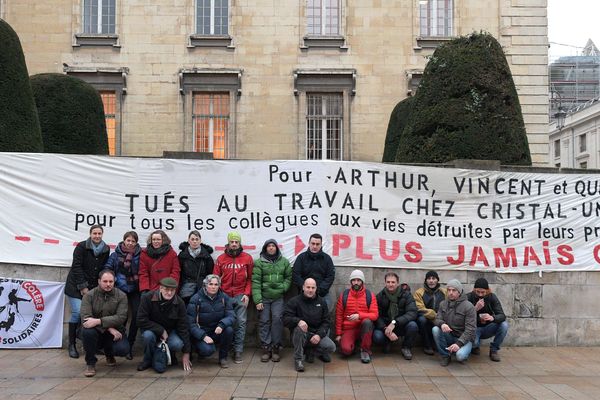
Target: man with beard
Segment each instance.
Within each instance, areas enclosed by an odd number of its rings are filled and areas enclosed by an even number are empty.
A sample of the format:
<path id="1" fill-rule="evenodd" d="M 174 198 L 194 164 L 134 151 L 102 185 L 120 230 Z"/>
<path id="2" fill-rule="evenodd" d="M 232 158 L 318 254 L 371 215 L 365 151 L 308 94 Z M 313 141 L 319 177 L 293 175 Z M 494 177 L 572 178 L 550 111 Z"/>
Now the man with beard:
<path id="1" fill-rule="evenodd" d="M 472 343 L 475 338 L 476 326 L 476 312 L 474 306 L 467 300 L 467 296 L 463 292 L 463 288 L 461 283 L 456 279 L 451 279 L 447 284 L 447 300 L 441 301 L 432 332 L 438 351 L 442 358 L 441 363 L 442 366 L 448 366 L 450 362 L 452 353 L 455 353 L 457 361 L 462 362 L 468 359 L 472 348 Z"/>
<path id="2" fill-rule="evenodd" d="M 247 308 L 249 303 L 252 287 L 252 276 L 254 264 L 252 258 L 248 253 L 244 252 L 241 243 L 241 236 L 237 231 L 233 231 L 228 234 L 227 238 L 228 242 L 223 253 L 217 259 L 215 264 L 213 273 L 221 277 L 221 290 L 231 298 L 236 318 L 236 322 L 234 328 L 234 363 L 241 363 L 245 337 L 247 314 Z"/>
<path id="3" fill-rule="evenodd" d="M 330 311 L 332 310 L 332 301 L 329 295 L 330 289 L 334 281 L 335 275 L 335 268 L 331 257 L 322 250 L 323 241 L 321 234 L 315 233 L 309 237 L 309 246 L 308 250 L 300 254 L 295 261 L 292 271 L 293 273 L 292 279 L 300 294 L 304 283 L 307 278 L 313 278 L 317 282 L 318 288 L 317 294 L 325 300 Z"/>
<path id="4" fill-rule="evenodd" d="M 362 271 L 358 270 L 354 270 L 350 275 L 350 279 L 351 288 L 345 290 L 338 299 L 336 309 L 336 336 L 335 340 L 340 343 L 341 353 L 347 356 L 351 355 L 354 351 L 356 341 L 360 339 L 360 354 L 362 363 L 369 363 L 371 360 L 371 349 L 374 324 L 378 317 L 378 305 L 374 295 L 364 285 L 365 278 Z"/>
<path id="5" fill-rule="evenodd" d="M 423 342 L 423 350 L 426 355 L 434 355 L 434 342 L 432 334 L 432 330 L 439 306 L 442 301 L 446 299 L 446 289 L 441 287 L 439 283 L 439 277 L 436 271 L 431 270 L 426 273 L 425 279 L 423 287 L 416 290 L 414 297 L 418 312 L 417 322 Z"/>
<path id="6" fill-rule="evenodd" d="M 488 282 L 485 278 L 480 278 L 476 280 L 473 291 L 467 295 L 468 300 L 473 304 L 477 313 L 477 330 L 472 353 L 476 355 L 480 354 L 480 339 L 494 338 L 490 346 L 489 356 L 492 361 L 498 362 L 501 360 L 498 352 L 502 343 L 508 332 L 508 323 L 499 299 L 495 294 L 491 292 Z"/>
<path id="7" fill-rule="evenodd" d="M 147 292 L 142 296 L 137 317 L 137 324 L 142 333 L 144 345 L 144 359 L 137 367 L 138 371 L 143 371 L 152 366 L 157 372 L 162 373 L 166 369 L 166 365 L 153 365 L 154 352 L 159 340 L 164 340 L 170 349 L 172 364 L 176 364 L 175 353 L 179 351 L 183 351 L 183 369 L 190 372 L 192 366 L 190 359 L 191 345 L 186 315 L 186 308 L 182 299 L 176 295 L 178 284 L 176 280 L 169 276 L 160 280 L 159 289 Z"/>

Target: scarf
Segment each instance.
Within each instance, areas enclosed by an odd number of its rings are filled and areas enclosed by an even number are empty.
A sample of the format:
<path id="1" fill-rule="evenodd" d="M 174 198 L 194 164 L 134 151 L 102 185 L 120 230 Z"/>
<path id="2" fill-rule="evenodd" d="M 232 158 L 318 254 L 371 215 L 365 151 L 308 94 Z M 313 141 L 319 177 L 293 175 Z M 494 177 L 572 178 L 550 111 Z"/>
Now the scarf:
<path id="1" fill-rule="evenodd" d="M 93 251 L 95 257 L 97 257 L 101 254 L 103 250 L 105 245 L 106 245 L 104 241 L 102 241 L 98 244 L 96 245 L 90 238 L 90 244 Z"/>
<path id="2" fill-rule="evenodd" d="M 121 270 L 123 271 L 127 278 L 127 280 L 131 280 L 138 281 L 138 276 L 133 274 L 131 267 L 132 261 L 137 249 L 137 244 L 133 249 L 128 249 L 122 241 L 119 245 L 119 250 L 123 253 L 119 255 L 119 261 L 122 266 Z"/>
<path id="3" fill-rule="evenodd" d="M 152 258 L 156 259 L 161 257 L 167 253 L 171 248 L 170 244 L 163 244 L 162 246 L 157 249 L 156 249 L 151 245 L 147 246 L 146 249 L 147 254 Z"/>
<path id="4" fill-rule="evenodd" d="M 190 246 L 188 246 L 188 251 L 192 258 L 196 258 L 200 255 L 202 251 L 202 247 L 200 246 L 196 249 L 192 249 L 192 247 Z"/>
<path id="5" fill-rule="evenodd" d="M 388 311 L 388 315 L 390 319 L 391 320 L 396 319 L 395 318 L 398 314 L 399 310 L 398 305 L 398 300 L 401 294 L 401 292 L 400 288 L 398 288 L 393 292 L 389 292 L 388 289 L 384 289 L 384 293 L 390 302 L 390 305 Z"/>

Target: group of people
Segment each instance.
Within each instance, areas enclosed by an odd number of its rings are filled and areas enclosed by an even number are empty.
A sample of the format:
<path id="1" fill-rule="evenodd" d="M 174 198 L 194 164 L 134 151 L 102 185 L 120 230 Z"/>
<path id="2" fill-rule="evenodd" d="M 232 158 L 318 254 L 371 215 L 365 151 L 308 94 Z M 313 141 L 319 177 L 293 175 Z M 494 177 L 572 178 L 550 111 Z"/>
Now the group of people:
<path id="1" fill-rule="evenodd" d="M 113 253 L 103 239 L 103 226 L 95 225 L 90 228 L 90 237 L 75 246 L 72 264 L 64 290 L 72 313 L 69 322 L 69 357 L 79 358 L 75 339 L 82 338 L 86 364 L 84 376 L 95 377 L 98 354 L 105 354 L 107 367 L 116 365 L 115 355 L 133 359 L 133 348 L 139 329 L 143 340 L 143 358 L 136 368 L 141 371 L 150 368 L 162 373 L 170 365 L 177 365 L 177 353 L 182 352 L 182 369 L 190 371 L 192 349 L 203 359 L 218 351 L 218 363 L 227 369 L 231 350 L 234 363 L 242 363 L 248 310 L 251 298 L 257 310 L 262 362 L 280 362 L 284 326 L 289 329 L 294 352 L 294 368 L 304 372 L 305 363 L 313 363 L 316 355 L 322 362 L 329 362 L 338 345 L 342 354 L 349 356 L 358 351 L 364 364 L 371 361 L 373 343 L 381 345 L 385 354 L 402 337 L 401 355 L 408 360 L 412 359 L 412 346 L 420 331 L 426 354 L 434 355 L 434 345 L 442 359 L 442 365 L 448 365 L 454 352 L 458 361 L 464 361 L 470 353 L 479 354 L 479 339 L 494 337 L 490 350 L 490 359 L 500 361 L 498 351 L 509 328 L 498 298 L 491 292 L 484 278 L 477 280 L 473 292 L 465 295 L 459 280 L 449 280 L 446 289 L 440 287 L 439 278 L 435 271 L 428 272 L 423 287 L 412 294 L 407 284 L 400 284 L 399 276 L 392 272 L 385 274 L 385 287 L 376 295 L 365 286 L 365 277 L 362 271 L 354 269 L 349 278 L 350 287 L 340 294 L 335 304 L 335 324 L 332 328 L 331 312 L 334 308 L 330 293 L 335 277 L 335 269 L 331 257 L 322 250 L 323 238 L 318 234 L 311 235 L 307 250 L 299 255 L 293 265 L 283 256 L 275 239 L 266 240 L 256 261 L 243 250 L 241 234 L 230 231 L 223 253 L 213 260 L 213 247 L 203 243 L 199 231 L 191 231 L 176 253 L 167 234 L 159 229 L 149 235 L 145 248 L 141 248 L 136 231 L 126 232 Z M 294 285 L 299 293 L 286 301 L 284 297 Z"/>

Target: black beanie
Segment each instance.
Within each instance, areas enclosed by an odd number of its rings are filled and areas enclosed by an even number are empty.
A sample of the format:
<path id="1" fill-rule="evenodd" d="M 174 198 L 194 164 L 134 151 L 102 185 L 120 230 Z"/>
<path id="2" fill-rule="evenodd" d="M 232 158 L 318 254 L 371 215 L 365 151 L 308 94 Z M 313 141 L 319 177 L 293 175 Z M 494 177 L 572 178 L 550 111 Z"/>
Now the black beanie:
<path id="1" fill-rule="evenodd" d="M 439 282 L 439 277 L 437 272 L 433 270 L 431 270 L 426 273 L 425 280 L 426 280 L 431 277 L 435 277 Z"/>
<path id="2" fill-rule="evenodd" d="M 489 289 L 488 281 L 484 278 L 478 278 L 475 282 L 474 286 L 474 290 L 476 288 L 485 289 Z"/>

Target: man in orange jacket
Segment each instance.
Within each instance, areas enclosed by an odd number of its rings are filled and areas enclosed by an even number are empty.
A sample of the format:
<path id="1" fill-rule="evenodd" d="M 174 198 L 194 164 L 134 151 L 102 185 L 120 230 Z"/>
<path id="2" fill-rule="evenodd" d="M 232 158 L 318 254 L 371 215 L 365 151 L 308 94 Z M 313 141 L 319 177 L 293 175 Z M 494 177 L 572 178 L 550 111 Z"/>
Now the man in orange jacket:
<path id="1" fill-rule="evenodd" d="M 374 322 L 378 317 L 378 307 L 375 295 L 364 286 L 365 279 L 363 271 L 355 270 L 350 274 L 350 280 L 351 288 L 345 290 L 338 299 L 336 309 L 336 341 L 339 342 L 342 354 L 347 355 L 351 355 L 354 351 L 356 341 L 360 338 L 361 361 L 368 364 L 371 360 L 371 355 L 372 335 L 374 327 Z"/>

